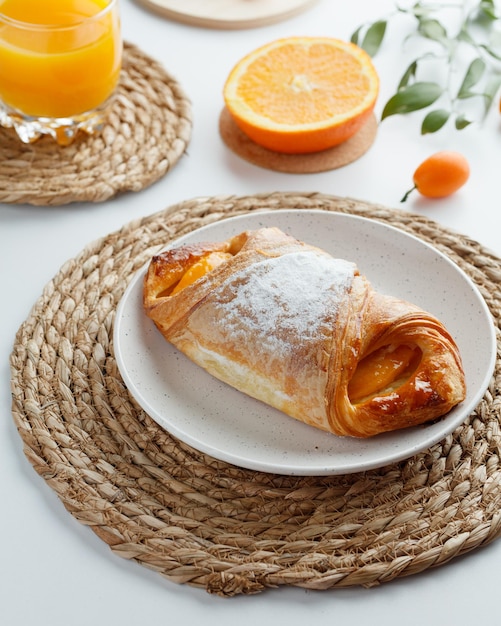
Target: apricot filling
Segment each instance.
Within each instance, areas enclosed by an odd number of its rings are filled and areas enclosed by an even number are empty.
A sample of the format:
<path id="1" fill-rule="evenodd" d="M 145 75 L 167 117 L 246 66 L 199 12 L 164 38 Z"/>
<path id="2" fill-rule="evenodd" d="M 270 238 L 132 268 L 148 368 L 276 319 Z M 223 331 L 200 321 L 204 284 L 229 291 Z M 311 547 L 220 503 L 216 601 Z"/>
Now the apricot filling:
<path id="1" fill-rule="evenodd" d="M 210 252 L 192 265 L 184 274 L 179 281 L 174 287 L 169 295 L 173 295 L 181 291 L 223 263 L 233 256 L 229 253 L 223 252 Z"/>
<path id="2" fill-rule="evenodd" d="M 382 395 L 390 393 L 408 379 L 415 370 L 421 358 L 421 351 L 418 347 L 406 344 L 397 346 L 387 345 L 372 352 L 360 361 L 348 386 L 348 394 L 351 402 L 356 403 L 376 395 Z"/>

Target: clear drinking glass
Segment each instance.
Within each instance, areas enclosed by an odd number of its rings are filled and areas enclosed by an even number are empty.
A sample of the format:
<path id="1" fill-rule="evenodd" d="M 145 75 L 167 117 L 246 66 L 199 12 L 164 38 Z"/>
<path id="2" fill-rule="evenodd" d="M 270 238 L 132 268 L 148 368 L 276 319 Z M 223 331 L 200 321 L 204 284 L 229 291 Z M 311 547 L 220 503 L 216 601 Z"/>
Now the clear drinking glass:
<path id="1" fill-rule="evenodd" d="M 80 130 L 93 134 L 101 129 L 119 79 L 122 57 L 122 47 L 118 0 L 0 0 L 0 126 L 14 128 L 22 142 L 30 143 L 45 135 L 51 135 L 59 145 L 69 145 Z"/>

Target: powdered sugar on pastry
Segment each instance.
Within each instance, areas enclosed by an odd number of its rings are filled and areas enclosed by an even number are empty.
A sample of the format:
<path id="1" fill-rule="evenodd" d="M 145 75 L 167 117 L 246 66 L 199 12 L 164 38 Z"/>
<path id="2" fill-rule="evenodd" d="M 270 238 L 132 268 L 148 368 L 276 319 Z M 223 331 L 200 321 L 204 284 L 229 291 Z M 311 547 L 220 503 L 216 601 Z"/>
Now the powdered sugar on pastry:
<path id="1" fill-rule="evenodd" d="M 239 340 L 238 335 L 252 333 L 264 344 L 279 352 L 281 357 L 287 358 L 291 345 L 314 340 L 327 322 L 335 319 L 339 303 L 351 288 L 355 267 L 352 263 L 320 254 L 315 251 L 300 251 L 277 257 L 269 257 L 235 273 L 221 288 L 216 288 L 213 295 L 216 317 L 224 321 L 225 336 Z"/>

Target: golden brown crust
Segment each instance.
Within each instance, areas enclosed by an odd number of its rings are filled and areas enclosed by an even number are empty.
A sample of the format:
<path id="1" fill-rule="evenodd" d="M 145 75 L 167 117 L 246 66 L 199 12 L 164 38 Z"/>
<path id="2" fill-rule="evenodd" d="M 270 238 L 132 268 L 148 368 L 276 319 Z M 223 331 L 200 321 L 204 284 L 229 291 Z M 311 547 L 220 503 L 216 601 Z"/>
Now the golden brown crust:
<path id="1" fill-rule="evenodd" d="M 169 290 L 179 281 L 189 267 L 202 258 L 209 252 L 214 251 L 226 251 L 228 245 L 224 242 L 216 244 L 211 243 L 187 245 L 180 248 L 171 249 L 154 256 L 149 266 L 147 278 L 147 288 L 144 292 L 146 298 L 152 296 L 156 300 L 165 295 L 169 295 Z"/>
<path id="2" fill-rule="evenodd" d="M 144 308 L 165 338 L 211 374 L 253 397 L 259 399 L 308 424 L 336 434 L 365 437 L 437 419 L 465 398 L 465 384 L 459 352 L 451 336 L 440 322 L 414 305 L 377 293 L 352 263 L 336 259 L 314 247 L 298 241 L 275 228 L 266 228 L 240 234 L 224 242 L 185 246 L 154 256 L 144 280 Z M 395 388 L 384 388 L 352 401 L 349 390 L 350 381 L 363 358 L 379 349 L 404 344 L 420 356 L 404 378 L 395 382 Z M 195 262 L 211 251 L 231 252 L 229 259 L 174 295 L 169 295 L 176 283 Z"/>

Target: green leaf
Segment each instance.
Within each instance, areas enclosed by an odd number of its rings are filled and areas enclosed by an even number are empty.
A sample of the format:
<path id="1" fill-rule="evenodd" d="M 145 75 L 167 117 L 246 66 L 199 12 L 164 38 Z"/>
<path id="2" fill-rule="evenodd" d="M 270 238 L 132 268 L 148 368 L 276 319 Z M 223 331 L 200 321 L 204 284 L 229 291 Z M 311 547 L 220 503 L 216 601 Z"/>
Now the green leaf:
<path id="1" fill-rule="evenodd" d="M 487 46 L 484 44 L 479 44 L 479 48 L 483 49 L 489 55 L 495 59 L 499 61 L 501 60 L 501 53 L 496 51 L 491 47 Z"/>
<path id="2" fill-rule="evenodd" d="M 475 40 L 466 29 L 465 23 L 458 34 L 458 40 L 462 41 L 474 47 L 476 46 L 476 42 Z"/>
<path id="3" fill-rule="evenodd" d="M 475 94 L 470 90 L 480 81 L 486 68 L 486 64 L 480 57 L 476 58 L 470 63 L 458 92 L 457 97 L 461 99 L 468 98 Z"/>
<path id="4" fill-rule="evenodd" d="M 482 0 L 479 5 L 478 10 L 486 19 L 494 21 L 498 19 L 496 12 L 496 8 L 495 4 L 493 0 Z"/>
<path id="5" fill-rule="evenodd" d="M 360 34 L 362 30 L 363 26 L 359 26 L 353 33 L 351 36 L 350 41 L 352 43 L 356 45 L 358 45 L 360 38 Z"/>
<path id="6" fill-rule="evenodd" d="M 379 20 L 372 24 L 368 29 L 361 43 L 361 47 L 372 57 L 378 52 L 385 35 L 387 24 L 386 20 Z"/>
<path id="7" fill-rule="evenodd" d="M 419 18 L 419 17 L 428 15 L 432 13 L 433 12 L 433 8 L 429 6 L 424 5 L 419 1 L 415 3 L 411 9 L 411 11 L 414 16 Z"/>
<path id="8" fill-rule="evenodd" d="M 382 114 L 382 120 L 392 115 L 409 113 L 426 107 L 434 103 L 443 94 L 443 89 L 439 84 L 432 82 L 417 82 L 402 89 L 389 99 L 384 108 Z"/>
<path id="9" fill-rule="evenodd" d="M 436 132 L 441 129 L 450 117 L 450 112 L 444 109 L 437 109 L 427 114 L 422 123 L 421 134 L 423 135 Z"/>
<path id="10" fill-rule="evenodd" d="M 455 126 L 457 130 L 461 130 L 465 128 L 470 125 L 472 121 L 467 119 L 464 115 L 460 115 L 456 118 L 455 122 Z"/>
<path id="11" fill-rule="evenodd" d="M 483 93 L 484 101 L 484 114 L 486 115 L 488 112 L 501 85 L 501 75 L 497 74 L 493 74 L 488 80 Z"/>
<path id="12" fill-rule="evenodd" d="M 418 64 L 417 60 L 414 60 L 409 66 L 404 73 L 399 83 L 398 87 L 398 91 L 405 87 L 409 84 L 410 80 L 415 78 L 416 73 Z"/>
<path id="13" fill-rule="evenodd" d="M 422 36 L 432 40 L 437 41 L 442 43 L 448 40 L 446 30 L 442 24 L 438 20 L 434 19 L 419 19 L 418 31 Z"/>

